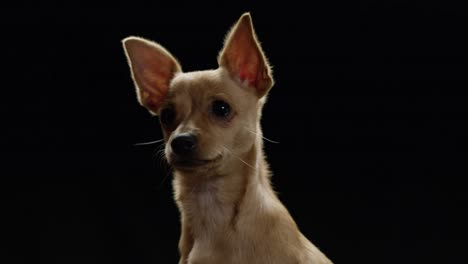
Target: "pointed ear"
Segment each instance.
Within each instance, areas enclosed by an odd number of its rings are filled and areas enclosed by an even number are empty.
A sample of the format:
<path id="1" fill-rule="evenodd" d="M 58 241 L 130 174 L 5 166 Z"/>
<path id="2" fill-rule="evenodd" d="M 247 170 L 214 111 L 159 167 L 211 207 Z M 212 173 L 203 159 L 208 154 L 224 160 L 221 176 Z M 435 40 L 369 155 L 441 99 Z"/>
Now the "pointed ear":
<path id="1" fill-rule="evenodd" d="M 137 97 L 140 104 L 148 109 L 151 113 L 156 114 L 158 111 L 167 94 L 170 82 L 176 73 L 181 72 L 181 67 L 174 57 L 164 48 L 159 44 L 137 37 L 128 37 L 123 40 L 123 47 L 129 63 L 131 74 L 133 80 L 137 91 Z"/>
<path id="2" fill-rule="evenodd" d="M 273 81 L 271 69 L 257 39 L 253 26 L 250 14 L 245 12 L 240 18 L 227 35 L 224 46 L 218 57 L 219 66 L 227 69 L 233 79 L 239 81 L 241 84 L 246 83 L 251 87 L 255 88 L 257 94 L 260 98 L 265 95 L 273 85 Z"/>

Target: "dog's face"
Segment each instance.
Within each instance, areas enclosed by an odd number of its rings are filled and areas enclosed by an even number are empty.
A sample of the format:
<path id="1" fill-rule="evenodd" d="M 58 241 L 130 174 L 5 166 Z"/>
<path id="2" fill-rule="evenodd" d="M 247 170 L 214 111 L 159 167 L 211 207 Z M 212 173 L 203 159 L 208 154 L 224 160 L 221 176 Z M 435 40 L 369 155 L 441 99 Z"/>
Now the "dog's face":
<path id="1" fill-rule="evenodd" d="M 266 94 L 273 84 L 270 68 L 256 39 L 249 14 L 244 14 L 229 33 L 223 49 L 218 57 L 219 69 L 212 70 L 183 73 L 179 64 L 170 53 L 158 44 L 139 38 L 131 37 L 124 40 L 124 46 L 137 90 L 139 102 L 154 114 L 158 113 L 166 144 L 165 154 L 168 161 L 176 169 L 186 171 L 200 171 L 208 169 L 223 169 L 251 149 L 256 139 L 260 112 Z"/>
<path id="2" fill-rule="evenodd" d="M 201 167 L 210 168 L 228 163 L 226 159 L 236 157 L 247 151 L 254 143 L 257 120 L 257 106 L 259 102 L 253 91 L 242 89 L 231 79 L 228 73 L 218 68 L 218 70 L 184 73 L 176 75 L 170 85 L 168 95 L 159 112 L 161 124 L 165 138 L 166 144 L 165 154 L 170 164 L 179 169 L 201 169 Z"/>

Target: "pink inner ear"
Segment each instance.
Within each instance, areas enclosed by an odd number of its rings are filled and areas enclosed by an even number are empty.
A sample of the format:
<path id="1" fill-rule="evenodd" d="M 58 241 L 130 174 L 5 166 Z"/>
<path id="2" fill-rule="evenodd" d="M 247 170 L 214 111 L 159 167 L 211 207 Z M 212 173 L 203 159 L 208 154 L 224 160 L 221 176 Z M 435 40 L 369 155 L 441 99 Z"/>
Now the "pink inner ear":
<path id="1" fill-rule="evenodd" d="M 247 81 L 249 85 L 254 87 L 257 88 L 257 81 L 256 76 L 252 70 L 253 69 L 249 69 L 249 65 L 245 64 L 240 67 L 239 76 L 239 77 L 242 82 Z"/>

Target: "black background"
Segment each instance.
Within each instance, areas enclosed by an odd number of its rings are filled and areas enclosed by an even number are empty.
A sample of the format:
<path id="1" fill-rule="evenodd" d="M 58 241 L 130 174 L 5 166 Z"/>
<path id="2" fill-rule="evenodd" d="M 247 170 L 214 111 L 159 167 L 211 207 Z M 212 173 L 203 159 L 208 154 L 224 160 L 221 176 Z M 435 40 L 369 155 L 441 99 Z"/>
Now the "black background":
<path id="1" fill-rule="evenodd" d="M 274 173 L 273 181 L 280 198 L 289 209 L 302 231 L 336 263 L 463 263 L 467 241 L 466 128 L 467 114 L 465 90 L 467 74 L 466 10 L 455 4 L 390 2 L 371 3 L 365 1 L 298 4 L 291 1 L 273 3 L 221 2 L 209 4 L 181 1 L 166 3 L 115 2 L 101 5 L 69 1 L 44 4 L 19 2 L 15 8 L 2 8 L 1 25 L 2 86 L 0 92 L 2 174 L 0 179 L 1 197 L 1 255 L 9 258 L 5 263 L 176 263 L 179 232 L 178 212 L 173 201 L 169 170 L 155 158 L 156 145 L 136 146 L 132 144 L 161 139 L 158 121 L 138 105 L 120 40 L 131 34 L 153 39 L 166 47 L 179 59 L 185 71 L 217 68 L 216 58 L 226 32 L 244 11 L 251 11 L 261 45 L 274 68 L 276 84 L 271 91 L 262 122 L 265 136 L 280 143 L 266 143 L 265 150 Z"/>

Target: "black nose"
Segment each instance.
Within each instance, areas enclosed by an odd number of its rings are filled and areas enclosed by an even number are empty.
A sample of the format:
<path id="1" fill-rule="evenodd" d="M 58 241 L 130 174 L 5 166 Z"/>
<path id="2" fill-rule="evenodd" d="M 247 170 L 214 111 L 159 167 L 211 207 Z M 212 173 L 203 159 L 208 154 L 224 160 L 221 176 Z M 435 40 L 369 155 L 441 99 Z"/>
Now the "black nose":
<path id="1" fill-rule="evenodd" d="M 185 133 L 178 135 L 172 140 L 171 145 L 172 149 L 174 153 L 180 156 L 188 156 L 193 153 L 194 150 L 196 146 L 196 137 L 193 135 L 188 133 Z"/>

